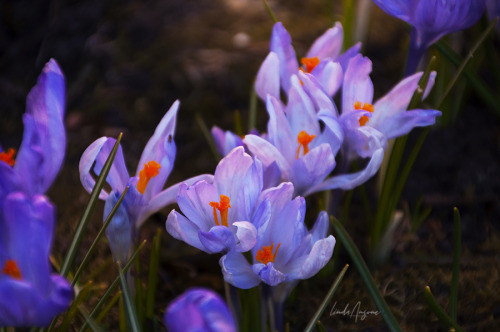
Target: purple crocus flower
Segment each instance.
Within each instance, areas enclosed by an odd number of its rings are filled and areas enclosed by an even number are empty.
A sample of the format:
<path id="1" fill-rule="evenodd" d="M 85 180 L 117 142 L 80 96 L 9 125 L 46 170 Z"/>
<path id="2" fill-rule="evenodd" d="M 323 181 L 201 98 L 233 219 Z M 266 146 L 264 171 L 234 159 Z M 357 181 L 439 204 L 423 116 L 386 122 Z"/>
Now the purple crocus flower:
<path id="1" fill-rule="evenodd" d="M 23 116 L 24 128 L 23 141 L 15 158 L 16 151 L 12 148 L 4 149 L 0 146 L 0 200 L 10 192 L 21 191 L 29 195 L 42 194 L 46 192 L 54 180 L 61 166 L 65 153 L 66 140 L 63 120 L 65 108 L 65 92 L 64 77 L 56 61 L 52 59 L 45 65 L 37 83 L 27 96 L 26 112 Z"/>
<path id="2" fill-rule="evenodd" d="M 164 322 L 168 331 L 173 332 L 236 332 L 237 329 L 235 321 L 224 300 L 217 294 L 209 289 L 201 288 L 191 288 L 172 301 L 167 308 L 164 317 Z"/>
<path id="3" fill-rule="evenodd" d="M 335 155 L 339 150 L 344 139 L 344 132 L 337 118 L 333 104 L 322 90 L 318 88 L 310 90 L 315 98 L 310 98 L 310 94 L 306 93 L 304 87 L 309 84 L 309 75 L 300 73 L 299 77 L 292 75 L 287 105 L 284 110 L 280 101 L 268 94 L 266 105 L 269 116 L 267 140 L 252 134 L 245 136 L 244 142 L 249 150 L 261 160 L 265 167 L 269 167 L 275 164 L 281 173 L 281 180 L 292 182 L 294 186 L 296 195 L 307 195 L 317 191 L 312 189 L 320 185 L 335 167 Z M 341 174 L 329 180 L 331 184 L 328 189 L 340 188 L 349 189 L 369 179 L 363 174 Z M 324 125 L 322 129 L 320 122 Z"/>
<path id="4" fill-rule="evenodd" d="M 343 41 L 343 30 L 341 24 L 337 22 L 334 27 L 329 29 L 315 41 L 306 55 L 301 61 L 302 67 L 299 66 L 290 35 L 283 26 L 281 22 L 276 22 L 273 28 L 270 46 L 270 53 L 261 66 L 258 73 L 255 85 L 256 92 L 262 100 L 266 100 L 267 93 L 279 100 L 280 86 L 287 94 L 292 85 L 291 80 L 292 75 L 297 75 L 300 70 L 304 72 L 309 73 L 315 77 L 321 87 L 330 97 L 333 96 L 340 86 L 342 81 L 342 70 L 347 64 L 350 58 L 359 52 L 361 45 L 358 43 L 341 55 L 340 53 Z"/>
<path id="5" fill-rule="evenodd" d="M 51 274 L 49 262 L 50 249 L 54 227 L 54 207 L 45 196 L 39 195 L 30 196 L 20 192 L 9 193 L 1 202 L 0 237 L 0 327 L 12 326 L 16 327 L 47 326 L 55 316 L 65 311 L 73 298 L 73 290 L 64 278 L 56 274 Z"/>
<path id="6" fill-rule="evenodd" d="M 252 222 L 256 200 L 263 188 L 263 174 L 261 162 L 245 153 L 243 147 L 237 147 L 220 161 L 215 171 L 213 183 L 199 181 L 192 185 L 182 184 L 177 195 L 177 202 L 182 214 L 172 209 L 166 221 L 166 229 L 173 237 L 208 253 L 226 252 L 233 249 L 240 252 L 249 251 L 255 244 L 256 230 Z"/>
<path id="7" fill-rule="evenodd" d="M 409 23 L 412 27 L 410 42 L 410 54 L 405 75 L 410 75 L 416 71 L 419 62 L 426 49 L 446 34 L 468 28 L 478 21 L 484 11 L 485 5 L 485 0 L 449 0 L 445 1 L 441 0 L 373 0 L 380 8 L 390 15 Z"/>
<path id="8" fill-rule="evenodd" d="M 241 137 L 230 131 L 223 131 L 220 127 L 214 126 L 211 131 L 217 150 L 222 156 L 226 156 L 232 149 L 239 146 L 243 146 L 243 142 Z"/>
<path id="9" fill-rule="evenodd" d="M 299 196 L 292 200 L 294 191 L 293 184 L 286 182 L 276 187 L 263 191 L 258 200 L 258 217 L 254 221 L 257 228 L 257 241 L 251 251 L 252 255 L 252 264 L 240 252 L 232 251 L 223 256 L 219 262 L 221 266 L 225 281 L 239 288 L 247 289 L 257 286 L 261 281 L 270 286 L 276 286 L 282 283 L 287 283 L 292 289 L 297 280 L 310 278 L 314 275 L 330 260 L 335 244 L 335 239 L 332 235 L 326 236 L 328 225 L 328 216 L 325 211 L 320 213 L 311 231 L 308 231 L 304 223 L 305 209 L 305 199 Z"/>
<path id="10" fill-rule="evenodd" d="M 172 170 L 176 152 L 176 148 L 173 138 L 175 131 L 176 117 L 180 102 L 176 101 L 160 122 L 153 135 L 148 142 L 141 156 L 135 176 L 130 177 L 126 167 L 121 146 L 119 148 L 109 174 L 106 180 L 112 190 L 109 194 L 104 188 L 100 194 L 99 198 L 105 200 L 104 218 L 106 218 L 126 187 L 130 187 L 124 199 L 112 221 L 106 231 L 115 260 L 125 262 L 131 249 L 135 232 L 149 216 L 167 205 L 174 203 L 180 183 L 163 190 L 166 181 Z M 92 169 L 98 176 L 115 142 L 114 138 L 102 137 L 91 144 L 82 155 L 79 166 L 81 183 L 90 194 L 95 184 L 95 180 L 92 175 Z M 185 181 L 191 184 L 202 179 L 211 181 L 212 175 L 201 175 Z"/>

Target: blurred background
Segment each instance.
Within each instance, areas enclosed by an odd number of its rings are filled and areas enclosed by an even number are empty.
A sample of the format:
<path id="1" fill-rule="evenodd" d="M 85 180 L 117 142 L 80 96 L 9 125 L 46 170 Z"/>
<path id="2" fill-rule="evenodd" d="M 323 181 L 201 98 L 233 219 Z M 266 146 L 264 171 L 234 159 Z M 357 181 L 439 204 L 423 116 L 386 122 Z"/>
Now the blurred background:
<path id="1" fill-rule="evenodd" d="M 1 0 L 0 5 L 0 143 L 3 148 L 18 148 L 22 137 L 22 119 L 26 96 L 46 62 L 52 57 L 57 60 L 66 76 L 67 98 L 66 111 L 67 149 L 65 166 L 48 194 L 58 207 L 58 224 L 53 251 L 55 258 L 60 259 L 69 245 L 70 236 L 90 195 L 81 188 L 78 171 L 79 158 L 87 146 L 101 136 L 116 136 L 123 131 L 122 146 L 130 173 L 134 173 L 142 150 L 161 118 L 176 99 L 181 101 L 176 130 L 177 157 L 168 185 L 201 173 L 213 173 L 217 163 L 195 117 L 201 117 L 209 129 L 214 125 L 233 131 L 235 114 L 240 114 L 245 130 L 251 91 L 257 70 L 267 54 L 273 22 L 260 0 L 81 1 L 45 0 Z M 435 126 L 429 134 L 406 185 L 400 205 L 404 220 L 395 233 L 395 246 L 387 263 L 373 273 L 404 331 L 440 331 L 440 326 L 423 299 L 423 287 L 429 285 L 444 308 L 448 305 L 452 251 L 452 207 L 457 206 L 462 214 L 463 252 L 459 292 L 458 321 L 468 330 L 492 330 L 500 325 L 500 175 L 500 123 L 498 114 L 475 96 L 464 79 L 462 90 L 455 89 L 445 107 L 461 110 L 453 120 Z M 375 99 L 385 95 L 402 77 L 410 27 L 383 12 L 368 0 L 345 1 L 362 7 L 357 24 L 365 24 L 347 43 L 363 40 L 362 53 L 373 61 L 372 79 L 375 86 Z M 207 255 L 173 239 L 164 231 L 157 308 L 159 316 L 169 301 L 190 286 L 206 286 L 223 293 L 223 283 L 217 255 Z M 290 33 L 298 53 L 305 54 L 312 42 L 336 21 L 343 21 L 344 8 L 341 1 L 309 0 L 276 0 L 267 2 Z M 297 287 L 286 307 L 286 317 L 294 330 L 301 330 L 315 311 L 337 272 L 349 259 L 342 252 L 335 263 L 331 263 L 319 275 Z M 376 309 L 352 265 L 335 296 L 338 306 L 360 301 L 364 310 Z M 330 330 L 385 331 L 381 316 L 369 316 L 363 321 L 325 314 L 321 322 Z M 107 244 L 102 243 L 86 279 L 104 285 L 116 276 Z M 362 251 L 367 249 L 367 226 L 362 213 L 355 208 L 358 195 L 356 191 L 346 227 Z M 451 35 L 446 40 L 463 56 L 487 24 L 484 18 L 479 24 L 465 32 Z M 157 228 L 162 228 L 172 205 L 150 219 L 140 237 L 151 240 Z M 420 199 L 422 209 L 432 208 L 417 233 L 409 230 L 410 220 Z M 98 206 L 82 247 L 88 247 L 102 223 L 102 203 Z M 489 84 L 488 58 L 483 49 L 475 58 L 475 69 Z M 267 119 L 263 103 L 258 104 L 258 129 L 264 132 Z M 486 41 L 493 46 L 493 58 L 499 59 L 499 34 Z M 365 188 L 375 202 L 376 189 L 372 180 Z M 417 129 L 410 137 L 410 144 L 420 134 Z M 444 64 L 449 76 L 455 67 Z M 115 329 L 111 316 L 108 323 L 111 330 Z M 147 266 L 147 249 L 143 259 Z M 316 216 L 308 213 L 311 222 Z"/>

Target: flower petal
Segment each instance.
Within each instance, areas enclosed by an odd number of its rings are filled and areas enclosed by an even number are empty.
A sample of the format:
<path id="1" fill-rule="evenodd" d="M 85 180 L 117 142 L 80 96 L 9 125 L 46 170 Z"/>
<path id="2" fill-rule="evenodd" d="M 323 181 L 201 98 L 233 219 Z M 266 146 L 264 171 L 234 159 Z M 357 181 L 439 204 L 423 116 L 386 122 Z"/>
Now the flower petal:
<path id="1" fill-rule="evenodd" d="M 273 145 L 269 142 L 258 136 L 254 135 L 246 135 L 243 141 L 251 152 L 261 160 L 264 166 L 267 167 L 273 163 L 276 162 L 281 172 L 282 178 L 286 179 L 290 179 L 291 175 L 291 168 L 288 162 L 279 150 Z"/>
<path id="2" fill-rule="evenodd" d="M 236 246 L 236 250 L 240 252 L 244 252 L 248 251 L 253 248 L 256 242 L 257 231 L 255 227 L 251 222 L 244 221 L 233 222 L 232 226 L 236 228 L 236 236 L 239 241 Z"/>
<path id="3" fill-rule="evenodd" d="M 95 180 L 91 173 L 93 167 L 94 173 L 98 176 L 116 141 L 114 138 L 102 137 L 92 143 L 84 152 L 79 163 L 80 179 L 83 186 L 89 193 L 92 191 L 95 184 Z M 129 179 L 129 175 L 126 168 L 121 147 L 120 145 L 117 152 L 106 181 L 111 186 L 112 190 L 123 192 Z M 103 189 L 98 197 L 103 200 L 108 197 L 108 193 Z"/>
<path id="4" fill-rule="evenodd" d="M 281 85 L 287 94 L 291 85 L 290 80 L 291 76 L 297 73 L 299 67 L 293 47 L 291 38 L 281 22 L 277 22 L 273 27 L 272 36 L 271 34 L 270 50 L 277 54 L 279 60 L 280 78 Z"/>
<path id="5" fill-rule="evenodd" d="M 287 276 L 283 273 L 275 268 L 273 263 L 269 263 L 266 265 L 258 263 L 253 265 L 252 268 L 254 273 L 259 276 L 262 281 L 267 284 L 271 286 L 275 286 L 286 280 Z"/>
<path id="6" fill-rule="evenodd" d="M 328 29 L 324 34 L 317 38 L 311 47 L 306 56 L 308 58 L 317 57 L 321 60 L 328 58 L 335 59 L 339 55 L 342 48 L 343 38 L 343 30 L 342 26 L 340 22 L 336 22 L 333 28 Z"/>
<path id="7" fill-rule="evenodd" d="M 188 187 L 185 183 L 180 185 L 177 197 L 177 204 L 184 215 L 201 230 L 206 232 L 210 230 L 215 224 L 213 213 L 213 209 L 210 205 L 210 202 L 219 202 L 220 198 L 215 186 L 204 181 L 200 181 Z"/>
<path id="8" fill-rule="evenodd" d="M 236 287 L 243 289 L 247 289 L 252 288 L 256 286 L 260 283 L 260 279 L 253 271 L 251 266 L 246 259 L 240 252 L 232 251 L 222 257 L 219 261 L 219 265 L 221 266 L 223 275 L 224 277 L 224 281 Z"/>
<path id="9" fill-rule="evenodd" d="M 201 250 L 205 251 L 205 246 L 202 244 L 198 235 L 199 227 L 181 214 L 174 210 L 172 210 L 169 214 L 166 221 L 166 229 L 169 234 L 176 239 L 183 241 L 188 244 Z"/>
<path id="10" fill-rule="evenodd" d="M 422 127 L 431 125 L 435 123 L 436 117 L 440 116 L 442 112 L 435 110 L 428 110 L 417 109 L 409 111 L 402 112 L 388 118 L 379 126 L 379 130 L 389 139 L 395 138 L 409 133 L 413 128 L 418 127 Z"/>
<path id="11" fill-rule="evenodd" d="M 203 246 L 202 250 L 209 253 L 227 252 L 235 247 L 236 243 L 235 236 L 229 228 L 225 226 L 214 226 L 207 232 L 201 231 L 203 230 L 198 230 L 198 234 L 200 241 Z"/>
<path id="12" fill-rule="evenodd" d="M 280 98 L 280 62 L 276 53 L 270 52 L 262 64 L 257 74 L 255 85 L 255 90 L 257 94 L 261 99 L 265 101 L 268 94 L 278 99 Z"/>
<path id="13" fill-rule="evenodd" d="M 355 102 L 368 103 L 372 104 L 373 96 L 373 85 L 369 75 L 372 69 L 372 62 L 367 58 L 359 54 L 351 59 L 345 72 L 342 96 L 342 114 L 345 114 L 354 110 L 354 106 Z"/>

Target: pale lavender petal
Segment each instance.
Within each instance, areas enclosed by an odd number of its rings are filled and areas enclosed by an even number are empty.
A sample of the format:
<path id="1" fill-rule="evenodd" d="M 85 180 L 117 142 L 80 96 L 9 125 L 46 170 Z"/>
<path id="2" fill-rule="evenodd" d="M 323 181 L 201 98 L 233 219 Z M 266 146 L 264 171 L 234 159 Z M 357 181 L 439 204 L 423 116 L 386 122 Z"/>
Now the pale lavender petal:
<path id="1" fill-rule="evenodd" d="M 408 111 L 397 114 L 388 118 L 380 125 L 378 129 L 389 139 L 395 138 L 409 133 L 413 128 L 418 127 L 422 127 L 432 125 L 435 123 L 436 117 L 441 115 L 441 112 L 436 110 L 428 110 L 416 109 L 414 110 Z"/>
<path id="2" fill-rule="evenodd" d="M 91 144 L 84 152 L 79 162 L 80 179 L 83 186 L 90 194 L 95 184 L 95 180 L 92 174 L 92 167 L 95 164 L 93 168 L 93 172 L 98 176 L 116 141 L 114 138 L 102 137 Z M 123 154 L 121 146 L 119 146 L 114 160 L 106 180 L 113 190 L 123 192 L 129 179 L 129 175 L 125 165 Z M 108 193 L 103 189 L 98 197 L 101 199 L 107 199 Z"/>
<path id="3" fill-rule="evenodd" d="M 308 96 L 298 78 L 297 75 L 293 75 L 291 79 L 292 86 L 289 91 L 288 98 L 288 103 L 285 111 L 286 115 L 292 129 L 292 133 L 296 135 L 302 130 L 306 131 L 309 135 L 318 135 L 320 132 L 320 128 L 317 119 L 315 109 L 310 97 Z"/>
<path id="4" fill-rule="evenodd" d="M 267 99 L 267 95 L 270 95 L 276 98 L 280 99 L 280 62 L 276 53 L 270 52 L 262 64 L 257 74 L 255 85 L 255 90 L 257 94 L 261 99 L 265 101 Z"/>
<path id="5" fill-rule="evenodd" d="M 277 99 L 269 95 L 266 100 L 266 108 L 269 115 L 269 119 L 267 127 L 268 129 L 268 140 L 279 150 L 286 160 L 292 160 L 295 156 L 294 146 L 296 139 L 293 135 L 290 126 L 281 106 L 281 102 Z"/>
<path id="6" fill-rule="evenodd" d="M 200 241 L 203 246 L 202 250 L 210 254 L 214 253 L 223 252 L 227 252 L 235 247 L 236 243 L 235 236 L 228 227 L 224 226 L 214 226 L 207 232 L 201 231 L 203 230 L 198 230 L 198 234 Z"/>
<path id="7" fill-rule="evenodd" d="M 199 227 L 192 222 L 176 211 L 172 210 L 169 214 L 166 221 L 166 229 L 169 234 L 173 237 L 201 250 L 205 251 L 205 246 L 201 242 L 198 235 Z"/>
<path id="8" fill-rule="evenodd" d="M 219 265 L 221 266 L 223 275 L 224 277 L 224 281 L 236 287 L 243 289 L 247 289 L 252 288 L 256 286 L 260 283 L 260 279 L 253 271 L 251 266 L 246 259 L 240 252 L 232 251 L 222 257 L 219 261 Z"/>
<path id="9" fill-rule="evenodd" d="M 263 282 L 271 286 L 275 286 L 286 280 L 287 276 L 283 273 L 274 268 L 274 263 L 268 263 L 267 265 L 261 264 L 254 264 L 252 267 L 253 272 L 260 277 Z"/>
<path id="10" fill-rule="evenodd" d="M 337 189 L 350 190 L 362 184 L 372 177 L 379 169 L 383 159 L 384 151 L 382 147 L 374 152 L 367 166 L 361 171 L 354 173 L 338 175 L 331 178 L 327 180 L 315 187 L 310 189 L 306 194 L 308 195 L 313 193 L 322 191 L 326 190 Z"/>
<path id="11" fill-rule="evenodd" d="M 349 61 L 360 52 L 361 48 L 361 43 L 358 42 L 353 46 L 347 50 L 336 59 L 334 60 L 339 63 L 344 73 L 346 71 Z"/>
<path id="12" fill-rule="evenodd" d="M 331 235 L 326 238 L 315 242 L 309 254 L 298 257 L 287 266 L 281 269 L 286 273 L 287 273 L 290 279 L 306 279 L 313 276 L 326 265 L 331 258 L 336 241 L 334 237 Z"/>
<path id="13" fill-rule="evenodd" d="M 312 235 L 311 242 L 314 243 L 317 241 L 326 237 L 329 225 L 329 217 L 327 212 L 323 211 L 321 211 L 318 216 L 310 233 Z"/>
<path id="14" fill-rule="evenodd" d="M 344 77 L 342 68 L 340 63 L 331 61 L 322 61 L 319 65 L 315 67 L 311 73 L 318 81 L 328 96 L 333 97 L 340 88 L 342 84 Z"/>
<path id="15" fill-rule="evenodd" d="M 172 170 L 176 153 L 175 143 L 173 138 L 175 133 L 176 119 L 179 106 L 179 101 L 175 101 L 159 123 L 153 135 L 148 142 L 144 149 L 137 167 L 136 176 L 139 176 L 139 172 L 143 169 L 144 165 L 151 161 L 155 161 L 160 164 L 159 174 L 150 180 L 145 190 L 144 195 L 148 200 L 162 190 L 168 177 Z"/>
<path id="16" fill-rule="evenodd" d="M 373 85 L 369 75 L 372 69 L 372 62 L 367 58 L 359 54 L 352 58 L 345 72 L 342 95 L 342 114 L 343 114 L 353 111 L 355 102 L 368 103 L 372 104 L 373 96 Z"/>
<path id="17" fill-rule="evenodd" d="M 275 53 L 276 53 L 279 59 L 280 75 L 281 86 L 287 94 L 291 86 L 290 77 L 298 71 L 299 67 L 294 49 L 293 48 L 291 38 L 289 34 L 283 26 L 281 22 L 276 22 L 273 28 L 270 45 L 270 50 Z"/>
<path id="18" fill-rule="evenodd" d="M 275 162 L 278 166 L 281 172 L 282 178 L 286 179 L 290 179 L 291 173 L 291 167 L 288 162 L 277 148 L 267 141 L 260 137 L 255 135 L 246 135 L 244 140 L 243 140 L 249 150 L 262 161 L 263 165 L 266 167 L 270 165 Z"/>
<path id="19" fill-rule="evenodd" d="M 123 264 L 127 262 L 132 251 L 133 241 L 134 222 L 135 222 L 127 209 L 128 204 L 125 200 L 121 203 L 107 228 L 105 232 L 111 249 L 114 260 Z M 103 218 L 106 219 L 112 209 L 116 204 L 121 194 L 120 192 L 112 191 L 105 202 L 104 213 Z M 130 196 L 131 189 L 125 196 Z"/>
<path id="20" fill-rule="evenodd" d="M 308 191 L 312 187 L 320 183 L 328 176 L 335 166 L 335 160 L 329 144 L 323 143 L 310 151 L 306 155 L 299 158 L 293 165 L 293 177 L 292 181 L 294 185 L 296 195 L 302 195 Z"/>
<path id="21" fill-rule="evenodd" d="M 213 209 L 210 205 L 210 202 L 220 202 L 220 197 L 215 186 L 204 181 L 200 181 L 188 187 L 185 183 L 180 185 L 177 197 L 177 204 L 184 215 L 199 228 L 204 231 L 208 231 L 211 227 L 215 226 L 215 222 L 213 213 Z"/>
<path id="22" fill-rule="evenodd" d="M 411 18 L 409 18 L 413 15 L 415 8 L 415 4 L 419 1 L 415 0 L 373 0 L 373 2 L 389 15 L 393 16 L 409 23 L 411 22 Z"/>
<path id="23" fill-rule="evenodd" d="M 233 149 L 239 146 L 243 146 L 242 138 L 235 134 L 229 131 L 224 131 L 218 127 L 214 126 L 211 131 L 214 139 L 217 150 L 222 156 L 226 156 Z"/>
<path id="24" fill-rule="evenodd" d="M 316 112 L 320 110 L 327 110 L 333 115 L 338 115 L 337 111 L 330 96 L 326 94 L 321 85 L 313 75 L 299 72 L 299 77 L 307 94 L 311 97 L 311 101 L 313 102 Z"/>
<path id="25" fill-rule="evenodd" d="M 233 222 L 232 226 L 236 228 L 236 237 L 239 241 L 236 245 L 236 250 L 240 252 L 244 252 L 248 251 L 253 248 L 256 242 L 257 231 L 255 227 L 252 223 L 245 221 L 239 221 L 237 222 Z"/>
<path id="26" fill-rule="evenodd" d="M 334 59 L 339 55 L 342 48 L 343 38 L 343 30 L 342 25 L 338 22 L 336 22 L 334 27 L 327 30 L 324 34 L 317 38 L 311 47 L 306 56 L 307 58 L 318 57 L 321 61 L 325 58 L 329 58 Z"/>
<path id="27" fill-rule="evenodd" d="M 173 185 L 162 191 L 156 195 L 142 208 L 139 216 L 136 222 L 136 227 L 140 228 L 142 224 L 148 217 L 169 205 L 175 203 L 180 186 L 184 183 L 189 186 L 199 181 L 204 181 L 208 183 L 213 183 L 213 175 L 207 174 L 196 176 L 183 181 Z"/>
<path id="28" fill-rule="evenodd" d="M 238 197 L 239 206 L 234 208 L 237 210 L 236 216 L 236 220 L 250 220 L 252 214 L 258 197 L 261 192 L 263 188 L 263 166 L 261 162 L 258 158 L 255 158 L 254 162 L 248 171 L 245 178 L 244 185 L 244 190 L 240 190 L 240 197 Z"/>
<path id="29" fill-rule="evenodd" d="M 344 131 L 340 123 L 336 117 L 332 116 L 330 112 L 326 111 L 320 111 L 318 114 L 318 118 L 325 126 L 322 134 L 318 138 L 316 144 L 328 143 L 329 144 L 333 154 L 335 156 L 340 149 L 341 145 L 344 140 Z"/>

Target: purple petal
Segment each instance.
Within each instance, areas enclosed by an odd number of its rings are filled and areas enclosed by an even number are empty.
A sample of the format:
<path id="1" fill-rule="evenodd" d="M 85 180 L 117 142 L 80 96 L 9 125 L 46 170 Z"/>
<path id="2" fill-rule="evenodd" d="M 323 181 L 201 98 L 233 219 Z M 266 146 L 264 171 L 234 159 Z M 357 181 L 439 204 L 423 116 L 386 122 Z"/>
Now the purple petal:
<path id="1" fill-rule="evenodd" d="M 268 139 L 281 153 L 288 161 L 295 157 L 295 153 L 292 142 L 295 143 L 296 138 L 293 135 L 287 119 L 282 109 L 280 101 L 273 97 L 269 96 L 266 100 L 266 108 L 269 115 L 269 119 L 267 127 L 268 129 Z"/>
<path id="2" fill-rule="evenodd" d="M 254 273 L 259 276 L 262 281 L 267 284 L 271 286 L 275 286 L 286 280 L 287 276 L 281 272 L 274 268 L 274 263 L 269 263 L 266 265 L 258 263 L 253 265 L 252 268 Z"/>
<path id="3" fill-rule="evenodd" d="M 240 252 L 232 251 L 222 257 L 219 261 L 219 265 L 221 266 L 223 275 L 224 277 L 224 281 L 236 287 L 243 289 L 247 289 L 252 288 L 256 286 L 260 283 L 260 279 L 253 271 L 251 266 L 246 259 Z"/>
<path id="4" fill-rule="evenodd" d="M 256 242 L 257 231 L 255 227 L 252 223 L 245 221 L 239 221 L 232 224 L 233 227 L 236 227 L 236 236 L 239 242 L 236 246 L 236 250 L 240 252 L 244 252 L 248 251 L 253 248 Z"/>
<path id="5" fill-rule="evenodd" d="M 92 191 L 95 184 L 95 180 L 92 174 L 92 166 L 94 172 L 98 177 L 116 141 L 114 138 L 102 137 L 91 144 L 84 152 L 79 162 L 80 179 L 83 186 L 89 193 Z M 123 154 L 121 146 L 119 146 L 114 160 L 106 180 L 113 190 L 120 192 L 123 192 L 129 179 L 129 175 L 125 165 Z M 103 189 L 98 197 L 103 200 L 107 198 L 108 193 Z M 93 166 L 95 161 L 95 166 Z"/>
<path id="6" fill-rule="evenodd" d="M 289 34 L 283 26 L 281 22 L 276 22 L 273 28 L 270 45 L 270 50 L 277 54 L 279 60 L 280 78 L 281 85 L 287 94 L 291 85 L 290 80 L 291 76 L 297 73 L 299 66 L 297 61 L 295 52 L 293 48 L 291 38 Z"/>
<path id="7" fill-rule="evenodd" d="M 342 96 L 342 114 L 343 114 L 353 111 L 355 102 L 368 103 L 372 104 L 373 96 L 373 85 L 369 75 L 372 69 L 372 63 L 368 58 L 361 55 L 357 55 L 351 59 L 345 73 Z"/>
<path id="8" fill-rule="evenodd" d="M 280 63 L 277 54 L 271 51 L 262 64 L 257 74 L 255 85 L 255 90 L 257 94 L 261 99 L 265 101 L 268 94 L 278 99 L 280 98 Z"/>
<path id="9" fill-rule="evenodd" d="M 311 73 L 318 81 L 323 89 L 329 97 L 333 97 L 342 85 L 343 79 L 344 79 L 342 67 L 339 63 L 331 61 L 322 61 Z"/>
<path id="10" fill-rule="evenodd" d="M 415 9 L 415 6 L 418 0 L 373 0 L 373 2 L 388 14 L 411 24 L 411 17 Z"/>
<path id="11" fill-rule="evenodd" d="M 335 61 L 339 63 L 341 67 L 343 72 L 345 72 L 347 68 L 348 64 L 352 58 L 358 54 L 359 54 L 361 47 L 361 43 L 356 43 L 356 44 L 347 50 L 335 60 Z"/>
<path id="12" fill-rule="evenodd" d="M 207 232 L 202 231 L 198 229 L 198 234 L 200 241 L 203 246 L 203 251 L 210 253 L 227 252 L 235 247 L 236 243 L 234 235 L 228 227 L 224 226 L 214 226 Z"/>
<path id="13" fill-rule="evenodd" d="M 335 167 L 335 160 L 329 144 L 323 143 L 310 151 L 305 155 L 296 160 L 296 161 L 293 165 L 293 177 L 292 181 L 294 185 L 296 194 L 299 195 L 303 194 L 308 191 L 308 189 L 322 182 Z"/>
<path id="14" fill-rule="evenodd" d="M 166 221 L 166 229 L 169 234 L 176 239 L 183 241 L 188 244 L 201 250 L 205 251 L 205 246 L 202 244 L 198 235 L 199 227 L 181 214 L 174 210 L 172 210 L 169 214 Z"/>
<path id="15" fill-rule="evenodd" d="M 425 110 L 418 109 L 400 113 L 388 118 L 379 126 L 379 130 L 389 139 L 395 138 L 409 133 L 413 128 L 418 127 L 422 127 L 432 125 L 436 122 L 435 121 L 436 117 L 441 115 L 441 112 L 436 110 Z"/>
<path id="16" fill-rule="evenodd" d="M 229 131 L 224 132 L 223 130 L 216 126 L 213 126 L 211 132 L 214 139 L 217 150 L 222 156 L 226 156 L 233 149 L 239 146 L 243 146 L 243 142 L 241 138 L 237 135 Z"/>
<path id="17" fill-rule="evenodd" d="M 189 187 L 184 183 L 180 185 L 177 197 L 177 204 L 184 215 L 199 228 L 203 231 L 207 231 L 215 225 L 215 222 L 213 213 L 213 209 L 210 205 L 210 202 L 219 202 L 220 198 L 214 185 L 206 183 L 205 181 L 200 181 Z"/>
<path id="18" fill-rule="evenodd" d="M 342 47 L 343 39 L 343 32 L 342 25 L 338 22 L 336 22 L 334 27 L 329 29 L 315 41 L 308 52 L 306 56 L 308 58 L 317 57 L 321 60 L 328 58 L 335 59 L 340 53 Z"/>
<path id="19" fill-rule="evenodd" d="M 246 135 L 244 140 L 243 140 L 247 147 L 254 155 L 258 157 L 265 167 L 267 167 L 273 163 L 276 162 L 281 172 L 282 178 L 289 179 L 291 175 L 291 168 L 288 162 L 279 150 L 273 145 L 259 136 L 251 135 Z"/>
<path id="20" fill-rule="evenodd" d="M 173 138 L 175 133 L 176 119 L 179 106 L 179 101 L 175 101 L 159 123 L 153 135 L 146 145 L 141 156 L 137 169 L 136 176 L 139 176 L 139 172 L 143 169 L 144 165 L 151 161 L 155 161 L 159 163 L 161 167 L 157 176 L 151 179 L 146 188 L 144 195 L 148 200 L 162 190 L 168 177 L 172 170 L 175 159 L 176 151 L 175 143 Z"/>
<path id="21" fill-rule="evenodd" d="M 135 220 L 128 209 L 129 205 L 127 201 L 127 196 L 134 200 L 133 196 L 141 196 L 139 192 L 133 193 L 133 188 L 129 189 L 123 202 L 121 203 L 107 228 L 105 232 L 108 239 L 114 260 L 123 264 L 127 262 L 132 250 L 133 244 L 133 233 L 135 225 Z M 103 218 L 106 219 L 113 208 L 116 204 L 121 194 L 117 191 L 113 191 L 109 195 L 105 202 L 104 213 Z"/>
<path id="22" fill-rule="evenodd" d="M 167 308 L 164 317 L 164 321 L 168 331 L 173 332 L 198 331 L 210 331 L 233 332 L 237 331 L 235 322 L 227 306 L 220 296 L 210 290 L 202 288 L 191 288 L 172 301 Z"/>
<path id="23" fill-rule="evenodd" d="M 310 97 L 313 103 L 316 110 L 327 110 L 333 115 L 338 115 L 337 111 L 330 96 L 326 94 L 322 87 L 314 75 L 299 72 L 299 77 L 303 85 L 304 89 Z"/>

